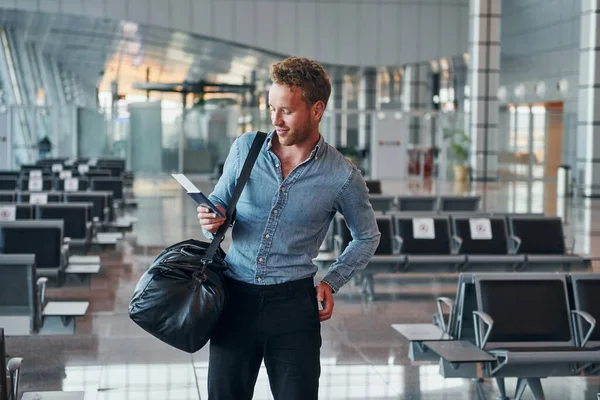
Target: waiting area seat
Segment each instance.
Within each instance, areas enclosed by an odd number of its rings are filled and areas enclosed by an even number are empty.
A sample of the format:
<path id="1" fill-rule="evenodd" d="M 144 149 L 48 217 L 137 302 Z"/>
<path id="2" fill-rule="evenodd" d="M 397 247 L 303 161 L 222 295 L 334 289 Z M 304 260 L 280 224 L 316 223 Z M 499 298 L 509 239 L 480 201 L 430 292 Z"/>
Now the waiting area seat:
<path id="1" fill-rule="evenodd" d="M 85 315 L 89 306 L 88 301 L 48 301 L 46 294 L 46 288 L 47 278 L 38 278 L 36 274 L 36 259 L 34 254 L 0 254 L 0 273 L 2 277 L 0 281 L 0 326 L 4 326 L 6 335 L 53 334 L 74 334 L 76 326 L 76 319 Z"/>
<path id="2" fill-rule="evenodd" d="M 416 271 L 420 272 L 431 270 L 438 272 L 451 272 L 459 270 L 466 261 L 466 257 L 453 251 L 451 228 L 448 217 L 437 216 L 431 217 L 413 217 L 396 215 L 395 220 L 395 231 L 400 241 L 400 253 L 406 256 L 406 262 L 402 267 L 404 271 Z"/>
<path id="3" fill-rule="evenodd" d="M 397 211 L 406 212 L 416 212 L 425 211 L 432 212 L 437 210 L 438 201 L 436 196 L 399 196 L 397 199 Z"/>
<path id="4" fill-rule="evenodd" d="M 499 264 L 505 266 L 507 270 L 514 270 L 524 265 L 526 261 L 525 255 L 512 253 L 510 244 L 506 218 L 502 217 L 475 217 L 457 216 L 451 218 L 453 226 L 454 238 L 457 245 L 457 252 L 466 256 L 466 262 L 462 270 L 477 270 L 482 271 L 486 268 L 497 269 Z"/>
<path id="5" fill-rule="evenodd" d="M 568 252 L 565 244 L 562 220 L 558 217 L 538 216 L 513 216 L 508 216 L 508 221 L 510 225 L 511 238 L 514 243 L 514 249 L 515 253 L 525 255 L 527 264 L 532 265 L 540 265 L 556 264 L 561 265 L 565 268 L 574 265 L 581 266 L 585 268 L 589 266 L 590 260 L 579 255 L 573 254 Z"/>
<path id="6" fill-rule="evenodd" d="M 390 216 L 377 216 L 376 220 L 379 231 L 381 235 L 380 241 L 373 257 L 370 259 L 367 267 L 356 275 L 355 279 L 361 286 L 361 291 L 367 294 L 371 300 L 374 295 L 374 289 L 373 276 L 378 273 L 392 273 L 397 272 L 400 266 L 404 264 L 406 260 L 405 256 L 399 254 L 400 246 L 400 242 L 398 237 L 394 235 L 393 221 Z M 335 244 L 335 254 L 343 259 L 344 256 L 343 251 L 352 243 L 352 235 L 346 224 L 343 216 L 336 217 L 337 233 L 334 238 Z"/>
<path id="7" fill-rule="evenodd" d="M 84 260 L 84 256 L 80 256 L 81 260 L 75 262 L 71 256 L 70 239 L 64 236 L 64 220 L 24 220 L 20 221 L 0 221 L 0 254 L 34 254 L 36 258 L 36 276 L 50 278 L 53 284 L 60 286 L 69 281 L 74 282 L 78 285 L 90 285 L 91 277 L 100 271 L 100 262 L 94 263 L 99 257 L 93 256 Z"/>
<path id="8" fill-rule="evenodd" d="M 44 277 L 54 278 L 61 282 L 67 263 L 69 246 L 64 241 L 64 222 L 61 220 L 54 220 L 34 221 L 0 221 L 0 254 L 34 254 L 36 258 L 36 275 Z"/>
<path id="9" fill-rule="evenodd" d="M 392 196 L 380 194 L 369 194 L 369 201 L 374 211 L 387 212 L 393 209 L 396 198 Z"/>
<path id="10" fill-rule="evenodd" d="M 54 204 L 36 205 L 36 217 L 40 220 L 64 220 L 64 236 L 69 238 L 71 246 L 81 246 L 86 249 L 90 246 L 92 237 L 94 235 L 92 223 L 92 203 L 58 203 Z"/>
<path id="11" fill-rule="evenodd" d="M 494 215 L 477 212 L 473 213 L 460 212 L 448 214 L 418 212 L 396 213 L 376 215 L 381 234 L 381 242 L 390 248 L 394 257 L 394 268 L 380 268 L 380 256 L 384 254 L 379 252 L 357 276 L 361 283 L 363 290 L 370 298 L 374 298 L 374 275 L 379 274 L 407 274 L 433 273 L 455 274 L 471 272 L 589 271 L 592 259 L 565 252 L 562 222 L 559 218 L 534 215 Z M 334 219 L 335 224 L 329 227 L 320 255 L 312 261 L 322 266 L 329 265 L 342 255 L 353 239 L 342 216 L 338 215 Z M 535 236 L 531 229 L 520 229 L 516 221 L 530 221 L 539 224 Z M 532 243 L 538 244 L 522 247 L 526 252 L 518 252 L 515 243 Z M 513 236 L 510 226 L 515 226 L 524 239 Z M 554 254 L 538 254 L 550 251 L 550 245 Z M 392 228 L 387 227 L 391 220 Z"/>
<path id="12" fill-rule="evenodd" d="M 401 333 L 410 343 L 409 357 L 415 361 L 439 359 L 441 374 L 447 378 L 493 378 L 497 380 L 501 396 L 506 397 L 504 379 L 508 377 L 518 378 L 515 398 L 520 399 L 528 386 L 536 399 L 544 399 L 544 394 L 540 379 L 547 377 L 596 376 L 600 375 L 600 336 L 595 317 L 600 316 L 600 304 L 598 300 L 600 285 L 600 274 L 556 273 L 526 273 L 510 274 L 486 273 L 461 274 L 455 300 L 438 298 L 438 314 L 434 317 L 435 324 L 393 324 L 392 328 Z M 442 308 L 443 303 L 450 307 L 448 313 L 444 314 Z"/>

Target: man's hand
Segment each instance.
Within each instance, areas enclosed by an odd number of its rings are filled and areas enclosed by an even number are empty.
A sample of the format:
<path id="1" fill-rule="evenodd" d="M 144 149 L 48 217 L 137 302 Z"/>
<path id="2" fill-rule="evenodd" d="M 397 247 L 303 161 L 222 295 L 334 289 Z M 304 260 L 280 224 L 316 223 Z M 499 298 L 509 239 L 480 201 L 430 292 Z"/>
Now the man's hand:
<path id="1" fill-rule="evenodd" d="M 201 206 L 197 207 L 197 209 L 199 222 L 202 227 L 207 231 L 211 233 L 216 233 L 221 225 L 225 222 L 226 218 L 221 218 L 219 217 L 209 209 Z M 225 215 L 225 209 L 219 205 L 215 206 Z"/>
<path id="2" fill-rule="evenodd" d="M 331 318 L 333 311 L 334 305 L 334 301 L 332 292 L 332 288 L 327 284 L 322 282 L 316 286 L 316 290 L 317 300 L 323 305 L 323 309 L 319 311 L 319 320 L 322 322 L 327 320 Z"/>

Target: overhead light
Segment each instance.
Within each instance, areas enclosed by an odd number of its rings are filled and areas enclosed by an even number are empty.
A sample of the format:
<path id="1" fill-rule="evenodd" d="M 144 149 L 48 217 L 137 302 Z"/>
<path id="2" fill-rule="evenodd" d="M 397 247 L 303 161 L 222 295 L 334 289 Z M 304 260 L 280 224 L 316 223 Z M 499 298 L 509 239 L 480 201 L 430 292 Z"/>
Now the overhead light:
<path id="1" fill-rule="evenodd" d="M 502 101 L 505 101 L 507 98 L 507 90 L 505 86 L 500 86 L 502 87 L 499 87 L 497 94 L 498 99 Z"/>
<path id="2" fill-rule="evenodd" d="M 471 58 L 469 53 L 464 53 L 463 55 L 463 59 L 466 65 L 467 63 L 467 66 L 470 62 L 470 58 Z"/>
<path id="3" fill-rule="evenodd" d="M 563 94 L 567 92 L 569 88 L 569 84 L 568 80 L 564 79 L 561 79 L 557 84 L 557 89 L 560 93 L 564 93 Z"/>
<path id="4" fill-rule="evenodd" d="M 518 98 L 522 98 L 525 94 L 525 88 L 523 84 L 520 84 L 516 86 L 514 90 L 514 95 Z"/>
<path id="5" fill-rule="evenodd" d="M 536 94 L 540 97 L 544 97 L 546 93 L 546 86 L 544 82 L 538 82 L 537 84 L 536 82 L 534 89 Z"/>
<path id="6" fill-rule="evenodd" d="M 447 71 L 449 67 L 448 60 L 445 58 L 441 58 L 439 63 L 441 68 L 443 71 Z"/>
<path id="7" fill-rule="evenodd" d="M 122 29 L 123 31 L 123 35 L 127 37 L 134 37 L 137 32 L 139 27 L 137 23 L 127 21 L 123 23 Z"/>

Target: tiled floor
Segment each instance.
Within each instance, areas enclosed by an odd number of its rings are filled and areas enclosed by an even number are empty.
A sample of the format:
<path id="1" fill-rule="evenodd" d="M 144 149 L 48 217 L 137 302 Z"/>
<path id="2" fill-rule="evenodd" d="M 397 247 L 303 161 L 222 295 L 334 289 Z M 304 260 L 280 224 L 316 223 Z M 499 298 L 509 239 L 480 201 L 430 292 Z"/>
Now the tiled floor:
<path id="1" fill-rule="evenodd" d="M 103 269 L 90 288 L 65 288 L 49 290 L 49 298 L 86 299 L 92 302 L 88 315 L 80 320 L 75 336 L 8 337 L 8 351 L 11 355 L 24 357 L 21 390 L 85 390 L 88 400 L 183 399 L 206 399 L 207 348 L 190 355 L 168 347 L 141 330 L 128 319 L 127 306 L 138 278 L 162 248 L 177 241 L 200 236 L 193 202 L 167 178 L 153 180 L 145 179 L 135 183 L 139 207 L 133 212 L 137 219 L 135 229 L 125 244 L 114 251 L 101 253 Z M 414 400 L 495 398 L 498 389 L 490 382 L 477 383 L 467 380 L 441 378 L 436 364 L 414 364 L 407 359 L 408 344 L 389 326 L 393 323 L 428 322 L 435 310 L 434 298 L 440 295 L 453 295 L 455 281 L 454 277 L 382 276 L 376 280 L 377 296 L 373 302 L 365 301 L 351 283 L 337 295 L 334 317 L 322 325 L 322 373 L 320 383 L 320 399 L 406 399 Z M 503 212 L 541 212 L 564 217 L 569 242 L 575 237 L 575 251 L 600 256 L 600 217 L 595 217 L 593 211 L 600 208 L 600 202 L 574 200 L 567 204 L 556 197 L 555 185 L 518 183 L 477 186 L 470 192 L 483 195 L 485 210 Z M 547 399 L 558 400 L 571 399 L 575 400 L 594 399 L 600 390 L 600 380 L 576 378 L 543 379 Z M 391 194 L 414 193 L 461 193 L 466 189 L 452 185 L 426 185 L 384 182 L 383 191 Z M 254 399 L 271 399 L 265 368 L 260 371 Z M 198 177 L 195 181 L 202 190 L 210 191 L 212 184 Z M 508 393 L 514 393 L 516 381 L 510 378 L 507 383 Z M 523 398 L 532 399 L 529 393 Z"/>

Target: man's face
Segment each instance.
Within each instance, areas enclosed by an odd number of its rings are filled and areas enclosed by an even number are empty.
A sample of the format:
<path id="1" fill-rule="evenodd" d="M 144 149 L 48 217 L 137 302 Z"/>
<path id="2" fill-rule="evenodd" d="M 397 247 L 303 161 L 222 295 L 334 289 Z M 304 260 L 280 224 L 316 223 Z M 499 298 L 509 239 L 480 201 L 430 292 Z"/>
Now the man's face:
<path id="1" fill-rule="evenodd" d="M 312 107 L 309 107 L 303 99 L 301 89 L 294 87 L 290 87 L 283 85 L 273 84 L 270 89 L 269 94 L 269 100 L 272 124 L 276 128 L 276 132 L 280 144 L 284 146 L 298 145 L 304 143 L 311 135 L 315 121 L 312 114 Z"/>

